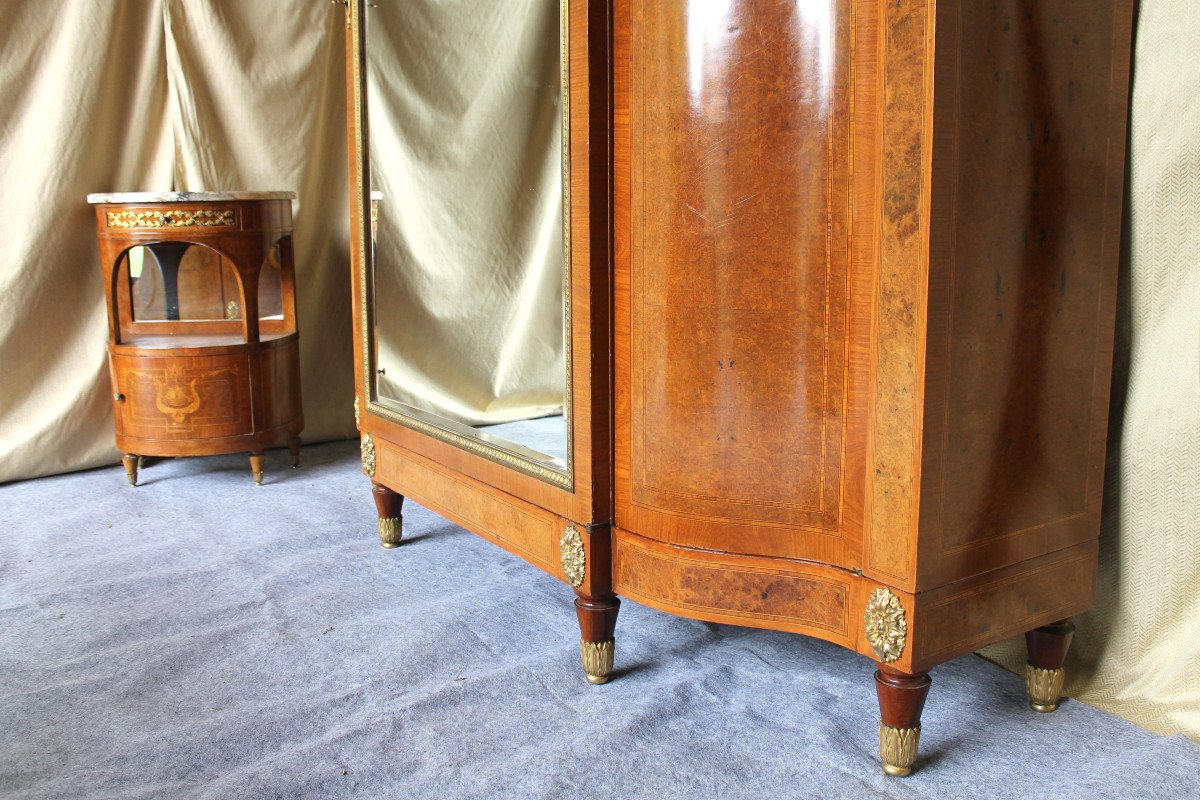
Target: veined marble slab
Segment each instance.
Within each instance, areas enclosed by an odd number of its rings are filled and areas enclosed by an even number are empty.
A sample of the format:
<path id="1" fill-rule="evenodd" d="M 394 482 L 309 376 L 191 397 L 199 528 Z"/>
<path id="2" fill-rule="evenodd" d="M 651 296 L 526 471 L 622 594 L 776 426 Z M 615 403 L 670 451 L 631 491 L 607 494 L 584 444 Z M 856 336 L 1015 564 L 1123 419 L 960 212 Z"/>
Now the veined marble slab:
<path id="1" fill-rule="evenodd" d="M 293 191 L 262 192 L 232 191 L 234 192 L 159 192 L 92 193 L 87 195 L 88 204 L 129 203 L 162 203 L 254 200 L 293 200 L 297 197 Z"/>

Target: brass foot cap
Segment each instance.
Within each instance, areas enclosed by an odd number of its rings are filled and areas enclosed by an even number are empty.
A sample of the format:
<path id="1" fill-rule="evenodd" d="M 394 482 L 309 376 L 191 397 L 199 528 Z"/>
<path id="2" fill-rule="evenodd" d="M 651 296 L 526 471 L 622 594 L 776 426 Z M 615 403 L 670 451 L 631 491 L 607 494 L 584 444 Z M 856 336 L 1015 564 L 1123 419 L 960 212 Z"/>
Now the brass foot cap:
<path id="1" fill-rule="evenodd" d="M 1031 708 L 1040 713 L 1050 713 L 1057 709 L 1061 700 L 1065 674 L 1064 668 L 1050 669 L 1040 669 L 1027 664 L 1026 669 L 1026 685 Z"/>
<path id="2" fill-rule="evenodd" d="M 253 472 L 254 480 L 256 485 L 262 485 L 264 476 L 264 472 Z"/>
<path id="3" fill-rule="evenodd" d="M 137 487 L 137 482 L 136 478 L 130 477 L 129 476 L 128 481 L 129 486 L 133 487 Z"/>
<path id="4" fill-rule="evenodd" d="M 381 547 L 385 549 L 394 549 L 398 547 L 398 543 L 386 542 L 381 542 Z"/>
<path id="5" fill-rule="evenodd" d="M 580 643 L 580 648 L 583 670 L 588 682 L 595 685 L 606 683 L 609 679 L 614 666 L 615 646 L 615 640 L 610 640 L 603 642 L 590 642 L 581 638 Z"/>
<path id="6" fill-rule="evenodd" d="M 378 519 L 378 533 L 383 547 L 389 549 L 397 547 L 403 539 L 403 525 L 401 516 L 395 517 L 382 517 Z"/>
<path id="7" fill-rule="evenodd" d="M 879 753 L 884 772 L 890 776 L 902 777 L 910 774 L 916 759 L 919 743 L 920 725 L 910 728 L 893 728 L 880 721 L 879 726 Z"/>

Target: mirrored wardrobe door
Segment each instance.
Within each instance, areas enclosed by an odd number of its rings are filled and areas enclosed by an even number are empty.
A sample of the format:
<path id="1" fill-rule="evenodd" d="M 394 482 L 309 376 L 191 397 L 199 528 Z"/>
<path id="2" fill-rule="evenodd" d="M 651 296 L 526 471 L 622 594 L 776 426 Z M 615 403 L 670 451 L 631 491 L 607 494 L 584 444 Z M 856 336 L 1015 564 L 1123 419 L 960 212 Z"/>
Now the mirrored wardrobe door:
<path id="1" fill-rule="evenodd" d="M 352 174 L 354 191 L 357 385 L 361 428 L 373 435 L 570 519 L 591 524 L 608 519 L 609 454 L 607 13 L 604 4 L 577 0 L 510 0 L 482 5 L 466 0 L 360 0 L 350 5 Z"/>
<path id="2" fill-rule="evenodd" d="M 568 211 L 563 206 L 570 165 L 564 162 L 564 83 L 559 0 L 517 0 L 481 5 L 471 0 L 377 0 L 365 17 L 367 157 L 372 227 L 369 302 L 374 313 L 370 336 L 372 399 L 395 419 L 473 440 L 478 451 L 502 458 L 556 483 L 571 485 L 567 395 L 569 342 L 564 335 L 564 289 L 569 279 Z"/>

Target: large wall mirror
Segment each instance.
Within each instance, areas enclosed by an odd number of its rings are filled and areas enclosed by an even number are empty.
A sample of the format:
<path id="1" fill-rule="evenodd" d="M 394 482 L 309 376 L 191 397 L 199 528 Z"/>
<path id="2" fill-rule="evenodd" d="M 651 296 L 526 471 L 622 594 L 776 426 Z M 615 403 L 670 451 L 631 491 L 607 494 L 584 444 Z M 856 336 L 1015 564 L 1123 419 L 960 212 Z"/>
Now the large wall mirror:
<path id="1" fill-rule="evenodd" d="M 369 220 L 365 252 L 364 384 L 371 392 L 369 411 L 568 488 L 572 481 L 569 310 L 569 184 L 564 155 L 567 136 L 564 0 L 510 0 L 482 3 L 471 0 L 375 0 L 356 16 L 364 59 L 362 94 L 364 220 Z"/>

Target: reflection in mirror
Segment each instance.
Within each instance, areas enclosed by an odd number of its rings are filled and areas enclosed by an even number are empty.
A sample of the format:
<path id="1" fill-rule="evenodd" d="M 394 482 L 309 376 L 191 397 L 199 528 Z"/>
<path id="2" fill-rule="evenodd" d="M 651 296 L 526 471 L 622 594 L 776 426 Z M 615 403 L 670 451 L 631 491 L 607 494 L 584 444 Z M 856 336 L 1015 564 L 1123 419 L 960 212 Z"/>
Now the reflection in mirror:
<path id="1" fill-rule="evenodd" d="M 282 275 L 281 268 L 281 243 L 276 243 L 269 251 L 260 271 L 258 285 L 259 319 L 283 319 Z"/>
<path id="2" fill-rule="evenodd" d="M 204 246 L 173 242 L 163 242 L 131 248 L 125 255 L 121 269 L 128 277 L 132 320 L 139 321 L 212 320 L 241 319 L 240 296 L 236 274 L 231 264 L 217 252 Z"/>
<path id="3" fill-rule="evenodd" d="M 567 266 L 564 221 L 563 108 L 559 0 L 520 0 L 483 4 L 461 0 L 379 0 L 364 19 L 368 164 L 371 230 L 374 387 L 375 401 L 406 419 L 474 440 L 558 473 L 569 474 L 568 383 L 563 297 Z"/>

